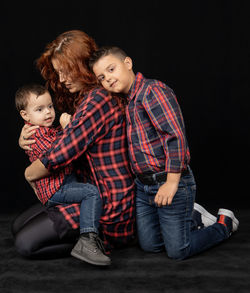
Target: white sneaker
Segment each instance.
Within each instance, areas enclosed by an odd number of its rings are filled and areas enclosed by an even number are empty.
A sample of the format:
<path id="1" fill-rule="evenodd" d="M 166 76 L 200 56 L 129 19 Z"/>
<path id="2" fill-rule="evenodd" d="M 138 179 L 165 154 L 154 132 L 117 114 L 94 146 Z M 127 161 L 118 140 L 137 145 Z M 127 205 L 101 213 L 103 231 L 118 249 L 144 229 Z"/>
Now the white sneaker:
<path id="1" fill-rule="evenodd" d="M 217 217 L 208 212 L 207 210 L 200 205 L 196 203 L 194 203 L 194 210 L 193 217 L 195 216 L 196 219 L 198 219 L 197 222 L 201 221 L 200 225 L 198 226 L 202 226 L 207 227 L 214 224 L 217 221 Z M 200 217 L 200 221 L 199 219 Z"/>
<path id="2" fill-rule="evenodd" d="M 227 226 L 229 230 L 229 232 L 235 232 L 237 231 L 239 226 L 239 222 L 237 218 L 235 217 L 234 213 L 230 210 L 221 208 L 218 212 L 218 222 L 223 222 L 223 224 Z M 224 219 L 221 219 L 220 216 L 222 216 L 220 215 L 225 216 Z M 231 224 L 230 222 L 231 219 Z M 226 218 L 227 217 L 229 218 Z M 233 227 L 230 227 L 231 226 Z"/>

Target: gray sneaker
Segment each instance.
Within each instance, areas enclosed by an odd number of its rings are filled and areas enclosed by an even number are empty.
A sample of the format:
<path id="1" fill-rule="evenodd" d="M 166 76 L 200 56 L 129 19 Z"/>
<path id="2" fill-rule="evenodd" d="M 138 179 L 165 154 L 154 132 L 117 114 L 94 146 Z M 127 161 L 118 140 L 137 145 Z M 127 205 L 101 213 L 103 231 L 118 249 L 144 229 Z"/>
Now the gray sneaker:
<path id="1" fill-rule="evenodd" d="M 90 232 L 89 237 L 85 237 L 81 235 L 78 241 L 74 247 L 71 252 L 71 255 L 81 260 L 89 263 L 95 265 L 103 266 L 107 266 L 111 264 L 111 259 L 107 256 L 104 254 L 104 250 L 102 242 L 98 235 L 95 233 Z"/>

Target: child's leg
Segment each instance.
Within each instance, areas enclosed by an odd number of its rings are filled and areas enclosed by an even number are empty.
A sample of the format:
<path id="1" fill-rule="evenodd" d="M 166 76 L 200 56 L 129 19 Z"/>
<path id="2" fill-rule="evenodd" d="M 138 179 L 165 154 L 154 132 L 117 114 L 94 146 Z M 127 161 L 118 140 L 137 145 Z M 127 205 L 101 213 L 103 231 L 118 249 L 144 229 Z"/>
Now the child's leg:
<path id="1" fill-rule="evenodd" d="M 48 205 L 52 205 L 62 203 L 80 203 L 80 233 L 93 232 L 98 233 L 99 224 L 99 220 L 101 216 L 102 210 L 102 201 L 99 194 L 97 187 L 91 184 L 78 182 L 73 175 L 68 177 L 64 185 L 60 189 L 59 191 L 55 193 L 51 199 L 49 200 Z"/>
<path id="2" fill-rule="evenodd" d="M 161 230 L 158 213 L 157 212 L 157 208 L 154 203 L 154 197 L 158 189 L 158 186 L 148 186 L 144 185 L 138 180 L 136 180 L 136 219 L 138 240 L 140 245 L 143 250 L 150 252 L 158 252 L 162 251 L 164 247 L 164 243 L 162 237 Z"/>
<path id="3" fill-rule="evenodd" d="M 158 209 L 164 242 L 168 256 L 175 259 L 183 259 L 203 251 L 219 243 L 228 237 L 224 226 L 216 223 L 206 228 L 198 230 L 191 230 L 193 204 L 194 202 L 196 185 L 191 171 L 190 169 L 190 174 L 186 175 L 181 178 L 178 190 L 174 197 L 172 204 Z"/>

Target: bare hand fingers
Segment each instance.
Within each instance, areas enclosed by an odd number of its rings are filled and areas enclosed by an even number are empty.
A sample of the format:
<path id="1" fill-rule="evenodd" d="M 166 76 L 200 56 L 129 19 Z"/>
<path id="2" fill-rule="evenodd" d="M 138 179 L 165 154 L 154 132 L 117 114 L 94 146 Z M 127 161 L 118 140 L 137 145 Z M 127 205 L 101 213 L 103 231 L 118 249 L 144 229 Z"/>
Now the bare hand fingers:
<path id="1" fill-rule="evenodd" d="M 38 126 L 33 126 L 25 125 L 23 128 L 23 129 L 21 133 L 21 137 L 22 135 L 23 139 L 27 140 L 32 134 L 34 134 L 36 129 L 40 127 Z"/>
<path id="2" fill-rule="evenodd" d="M 25 140 L 24 142 L 24 146 L 30 146 L 30 145 L 35 143 L 36 141 L 32 139 L 33 140 Z"/>
<path id="3" fill-rule="evenodd" d="M 159 207 L 161 207 L 162 203 L 162 196 L 158 193 L 157 193 L 154 200 L 156 205 Z"/>
<path id="4" fill-rule="evenodd" d="M 23 149 L 27 151 L 32 151 L 32 148 L 28 146 L 24 146 Z"/>

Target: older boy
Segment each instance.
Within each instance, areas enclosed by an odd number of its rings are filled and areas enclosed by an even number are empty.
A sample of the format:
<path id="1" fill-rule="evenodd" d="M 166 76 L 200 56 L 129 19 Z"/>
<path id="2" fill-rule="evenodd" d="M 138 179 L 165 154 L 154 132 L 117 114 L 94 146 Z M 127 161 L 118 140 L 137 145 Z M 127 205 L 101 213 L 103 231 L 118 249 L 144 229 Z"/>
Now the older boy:
<path id="1" fill-rule="evenodd" d="M 132 169 L 136 177 L 137 194 L 136 199 L 136 213 L 139 242 L 144 251 L 159 252 L 165 246 L 168 256 L 175 259 L 184 259 L 207 249 L 228 238 L 238 227 L 239 223 L 232 211 L 221 209 L 218 212 L 217 222 L 203 229 L 191 230 L 191 222 L 196 186 L 192 171 L 189 165 L 190 155 L 187 140 L 185 134 L 185 128 L 181 110 L 174 93 L 170 88 L 160 81 L 145 78 L 141 73 L 134 74 L 132 67 L 132 61 L 122 49 L 115 47 L 102 47 L 94 54 L 89 64 L 97 78 L 104 88 L 113 93 L 123 93 L 127 102 L 126 110 L 127 122 L 127 131 L 131 164 Z"/>
<path id="2" fill-rule="evenodd" d="M 109 257 L 104 254 L 102 248 L 99 244 L 100 240 L 98 236 L 99 219 L 102 211 L 102 202 L 97 187 L 91 184 L 78 182 L 74 174 L 72 164 L 47 177 L 41 179 L 34 182 L 34 189 L 40 202 L 47 207 L 64 203 L 80 203 L 80 237 L 75 247 L 82 246 L 81 250 L 73 248 L 71 254 L 76 257 L 91 264 L 100 265 L 109 265 L 111 261 Z M 53 128 L 52 125 L 55 119 L 55 112 L 50 94 L 44 86 L 37 84 L 28 84 L 18 89 L 15 96 L 16 107 L 25 122 L 34 125 L 39 126 L 32 138 L 36 141 L 31 147 L 33 151 L 26 151 L 31 162 L 39 158 L 51 147 L 53 143 L 59 136 L 59 128 Z M 64 112 L 60 118 L 61 128 L 65 128 L 69 122 L 71 116 Z"/>

